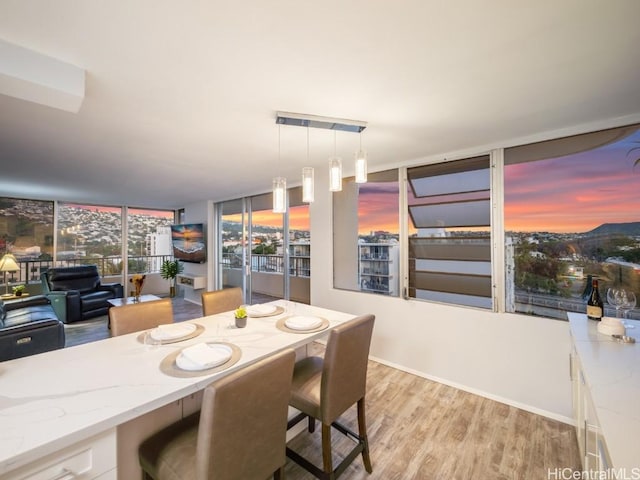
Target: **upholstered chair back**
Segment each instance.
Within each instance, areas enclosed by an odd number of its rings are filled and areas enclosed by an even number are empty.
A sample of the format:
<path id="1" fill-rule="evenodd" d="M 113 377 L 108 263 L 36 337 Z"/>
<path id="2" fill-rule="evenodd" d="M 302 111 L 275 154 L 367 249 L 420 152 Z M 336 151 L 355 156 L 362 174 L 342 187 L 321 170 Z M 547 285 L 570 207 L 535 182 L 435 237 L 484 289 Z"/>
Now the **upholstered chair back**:
<path id="1" fill-rule="evenodd" d="M 171 300 L 168 298 L 145 302 L 133 303 L 120 306 L 111 307 L 108 312 L 112 336 L 117 336 L 139 331 L 155 328 L 160 325 L 173 323 L 173 309 Z"/>

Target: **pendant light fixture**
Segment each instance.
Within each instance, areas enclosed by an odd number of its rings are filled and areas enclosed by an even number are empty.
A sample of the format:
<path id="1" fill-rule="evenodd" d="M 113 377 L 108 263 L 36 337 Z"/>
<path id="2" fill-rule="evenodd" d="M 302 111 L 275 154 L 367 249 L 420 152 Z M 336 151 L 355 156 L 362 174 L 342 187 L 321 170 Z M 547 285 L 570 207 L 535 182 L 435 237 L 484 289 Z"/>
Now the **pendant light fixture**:
<path id="1" fill-rule="evenodd" d="M 302 171 L 302 191 L 303 189 L 302 197 L 302 201 L 306 203 L 313 203 L 314 199 L 314 171 L 313 167 L 304 167 Z"/>
<path id="2" fill-rule="evenodd" d="M 276 124 L 283 125 L 307 127 L 307 158 L 309 162 L 309 127 L 334 130 L 334 155 L 329 158 L 329 190 L 333 192 L 342 191 L 342 159 L 337 156 L 336 139 L 336 131 L 360 133 L 367 127 L 367 123 L 362 121 L 287 112 L 277 111 L 276 116 Z M 302 174 L 303 202 L 310 203 L 314 198 L 313 186 L 314 178 L 314 168 L 304 166 Z M 367 182 L 367 154 L 362 148 L 362 140 L 360 137 L 360 148 L 355 157 L 356 183 L 363 183 Z M 274 178 L 274 213 L 276 198 L 275 194 L 276 184 Z M 284 196 L 286 195 L 286 184 Z"/>
<path id="3" fill-rule="evenodd" d="M 358 150 L 355 155 L 355 183 L 367 183 L 367 156 L 366 152 L 362 148 L 362 134 L 360 131 L 360 145 Z"/>
<path id="4" fill-rule="evenodd" d="M 287 202 L 286 197 L 287 190 L 286 183 L 286 178 L 278 176 L 273 178 L 273 213 L 286 213 Z M 280 167 L 281 152 L 280 129 L 280 125 L 278 125 L 278 174 Z"/>
<path id="5" fill-rule="evenodd" d="M 304 167 L 302 170 L 302 201 L 306 203 L 312 203 L 314 200 L 314 171 L 313 167 Z M 307 127 L 307 164 L 309 164 L 309 127 Z"/>
<path id="6" fill-rule="evenodd" d="M 329 190 L 333 192 L 342 191 L 342 162 L 341 158 L 337 156 L 336 139 L 336 132 L 334 129 L 334 156 L 329 158 Z"/>

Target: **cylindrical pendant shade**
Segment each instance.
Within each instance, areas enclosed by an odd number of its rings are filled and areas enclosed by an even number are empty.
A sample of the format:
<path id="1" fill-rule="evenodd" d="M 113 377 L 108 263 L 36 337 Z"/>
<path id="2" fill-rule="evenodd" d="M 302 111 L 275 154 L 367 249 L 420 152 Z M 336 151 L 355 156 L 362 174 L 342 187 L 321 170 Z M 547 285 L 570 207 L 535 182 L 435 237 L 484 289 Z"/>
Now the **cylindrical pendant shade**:
<path id="1" fill-rule="evenodd" d="M 329 160 L 329 190 L 333 192 L 342 190 L 342 163 L 340 157 L 331 157 Z"/>
<path id="2" fill-rule="evenodd" d="M 313 167 L 304 167 L 302 171 L 302 201 L 306 203 L 312 203 L 314 200 L 314 171 Z"/>
<path id="3" fill-rule="evenodd" d="M 355 183 L 367 183 L 367 155 L 365 150 L 359 150 L 355 156 Z"/>
<path id="4" fill-rule="evenodd" d="M 286 193 L 287 189 L 286 184 L 286 178 L 282 177 L 275 177 L 273 180 L 273 213 L 286 213 L 286 208 L 287 204 L 286 197 Z"/>

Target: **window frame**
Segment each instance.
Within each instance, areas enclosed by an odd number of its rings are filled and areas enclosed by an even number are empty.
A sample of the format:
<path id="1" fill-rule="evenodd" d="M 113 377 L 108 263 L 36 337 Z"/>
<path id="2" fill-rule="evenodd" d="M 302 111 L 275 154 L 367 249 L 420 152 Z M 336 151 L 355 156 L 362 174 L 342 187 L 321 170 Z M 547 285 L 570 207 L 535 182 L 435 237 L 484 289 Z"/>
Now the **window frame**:
<path id="1" fill-rule="evenodd" d="M 400 203 L 401 225 L 401 253 L 403 269 L 401 291 L 405 300 L 411 300 L 449 305 L 456 307 L 495 312 L 499 311 L 504 302 L 498 300 L 496 276 L 500 273 L 496 265 L 496 257 L 503 247 L 495 230 L 496 221 L 501 218 L 500 209 L 497 205 L 496 198 L 502 196 L 502 190 L 496 190 L 496 182 L 500 179 L 496 172 L 496 157 L 500 155 L 501 148 L 487 151 L 468 154 L 431 162 L 423 162 L 401 167 L 401 174 L 402 182 Z M 491 305 L 486 307 L 443 301 L 413 297 L 409 295 L 410 287 L 410 266 L 409 225 L 410 217 L 408 192 L 410 187 L 409 170 L 423 167 L 437 171 L 438 165 L 455 162 L 465 162 L 469 165 L 473 165 L 479 161 L 487 161 L 482 157 L 488 157 L 489 191 L 489 223 L 488 227 L 490 252 L 489 256 L 490 286 L 490 293 L 489 300 Z M 468 171 L 467 169 L 454 167 L 452 173 Z"/>

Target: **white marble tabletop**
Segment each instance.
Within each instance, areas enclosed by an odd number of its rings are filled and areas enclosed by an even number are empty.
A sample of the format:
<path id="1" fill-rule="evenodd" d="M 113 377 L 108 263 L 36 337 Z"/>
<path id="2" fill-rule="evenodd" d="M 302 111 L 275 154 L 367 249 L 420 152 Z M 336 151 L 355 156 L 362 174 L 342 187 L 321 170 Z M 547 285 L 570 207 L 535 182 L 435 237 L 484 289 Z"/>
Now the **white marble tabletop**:
<path id="1" fill-rule="evenodd" d="M 286 312 L 278 316 L 248 319 L 247 327 L 242 329 L 234 328 L 232 312 L 197 319 L 190 321 L 205 327 L 204 333 L 198 337 L 182 342 L 162 345 L 151 349 L 137 341 L 139 333 L 131 334 L 0 363 L 0 477 L 7 472 L 155 409 L 203 389 L 213 380 L 285 348 L 296 348 L 327 334 L 329 330 L 313 333 L 289 333 L 278 330 L 275 326 L 277 320 L 288 314 L 319 316 L 330 321 L 329 329 L 354 318 L 354 315 L 285 301 L 272 302 L 289 308 Z M 194 378 L 176 378 L 162 373 L 158 367 L 163 358 L 180 349 L 203 341 L 229 341 L 242 349 L 241 360 L 224 372 Z"/>
<path id="2" fill-rule="evenodd" d="M 572 335 L 583 370 L 584 378 L 592 398 L 601 430 L 606 443 L 613 468 L 626 468 L 628 472 L 640 468 L 640 442 L 636 439 L 640 433 L 640 321 L 624 320 L 635 327 L 627 329 L 627 335 L 636 338 L 635 344 L 623 344 L 609 336 L 597 332 L 597 322 L 588 320 L 585 314 L 568 313 Z"/>

